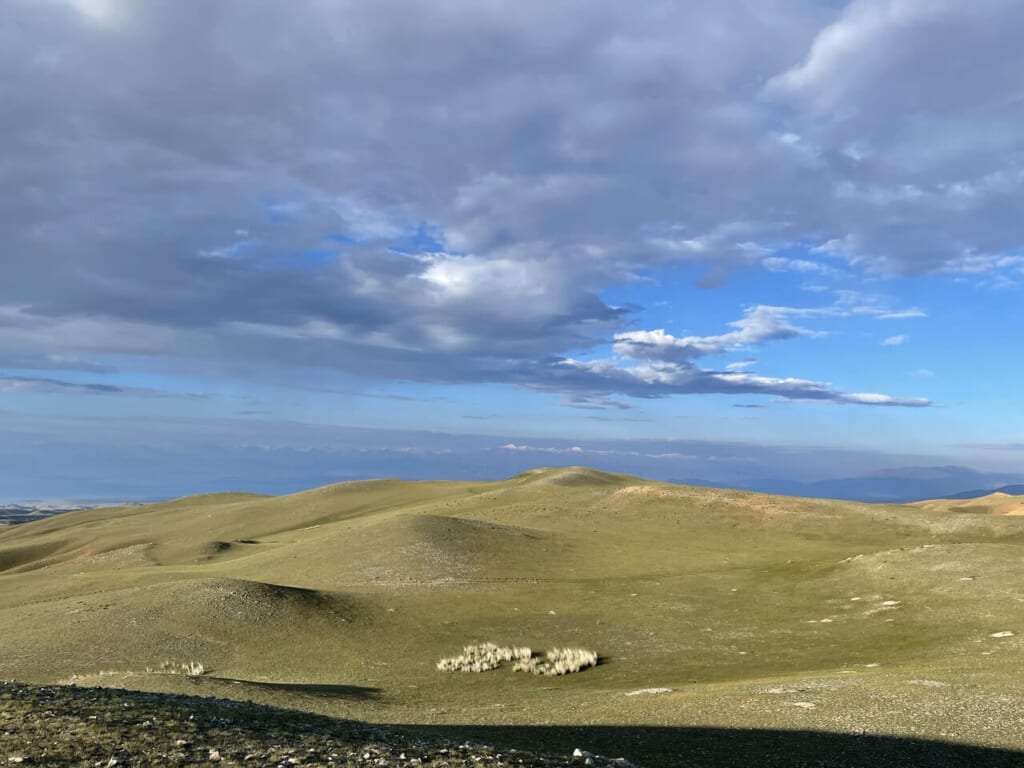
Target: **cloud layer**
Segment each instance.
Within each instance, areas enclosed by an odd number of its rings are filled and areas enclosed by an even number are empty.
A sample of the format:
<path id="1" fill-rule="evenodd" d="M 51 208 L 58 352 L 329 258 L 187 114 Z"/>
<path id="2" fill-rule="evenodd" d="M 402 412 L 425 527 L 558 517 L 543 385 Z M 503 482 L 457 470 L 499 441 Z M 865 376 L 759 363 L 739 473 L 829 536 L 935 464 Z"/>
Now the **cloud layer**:
<path id="1" fill-rule="evenodd" d="M 649 397 L 697 393 L 755 394 L 873 405 L 926 405 L 927 400 L 847 391 L 828 383 L 699 363 L 718 354 L 819 334 L 814 319 L 854 316 L 913 317 L 921 311 L 865 303 L 805 308 L 754 305 L 719 335 L 681 336 L 633 325 L 633 312 L 606 299 L 606 289 L 652 270 L 697 263 L 712 286 L 738 269 L 811 275 L 960 273 L 1013 282 L 1021 277 L 1024 224 L 1016 205 L 1024 182 L 1024 101 L 1015 96 L 1024 57 L 1018 42 L 1024 7 L 1010 0 L 966 4 L 928 0 L 856 0 L 843 8 L 806 0 L 748 3 L 478 2 L 408 0 L 205 3 L 105 0 L 14 0 L 0 9 L 4 163 L 0 165 L 0 266 L 0 366 L 93 372 L 152 359 L 238 371 L 308 366 L 374 377 L 436 382 L 503 382 L 565 393 L 572 404 L 599 404 L 614 396 Z"/>

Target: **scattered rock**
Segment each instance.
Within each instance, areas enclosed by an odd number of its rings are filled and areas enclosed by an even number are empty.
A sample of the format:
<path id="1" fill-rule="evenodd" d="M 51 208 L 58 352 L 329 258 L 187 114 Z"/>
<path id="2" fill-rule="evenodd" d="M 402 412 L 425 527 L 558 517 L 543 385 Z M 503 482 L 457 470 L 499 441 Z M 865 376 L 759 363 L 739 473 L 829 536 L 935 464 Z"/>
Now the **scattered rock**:
<path id="1" fill-rule="evenodd" d="M 1012 631 L 1007 630 L 1005 631 L 1001 631 L 990 634 L 989 636 L 993 638 L 1002 638 L 1011 637 L 1016 634 Z"/>
<path id="2" fill-rule="evenodd" d="M 499 751 L 492 746 L 468 742 L 457 744 L 406 729 L 324 717 L 318 715 L 220 699 L 97 688 L 42 686 L 0 682 L 0 765 L 88 766 L 92 768 L 121 768 L 125 766 L 200 765 L 204 764 L 276 766 L 304 765 L 371 766 L 390 768 L 401 766 L 429 766 L 455 768 L 470 766 L 505 766 L 509 768 L 565 768 L 570 765 L 590 765 L 599 768 L 633 768 L 626 758 L 610 758 L 577 749 L 572 757 L 513 750 Z M 31 745 L 46 745 L 46 757 L 37 757 Z M 148 720 L 153 727 L 137 727 Z"/>
<path id="3" fill-rule="evenodd" d="M 662 687 L 655 687 L 653 688 L 648 688 L 631 691 L 625 693 L 626 696 L 656 695 L 672 693 L 674 689 Z"/>

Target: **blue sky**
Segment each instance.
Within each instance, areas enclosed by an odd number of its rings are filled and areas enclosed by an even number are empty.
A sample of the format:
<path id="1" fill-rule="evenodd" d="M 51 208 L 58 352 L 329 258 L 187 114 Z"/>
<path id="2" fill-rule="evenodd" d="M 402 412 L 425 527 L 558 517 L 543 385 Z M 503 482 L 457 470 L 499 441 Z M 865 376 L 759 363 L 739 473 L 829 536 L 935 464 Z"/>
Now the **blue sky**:
<path id="1" fill-rule="evenodd" d="M 541 464 L 586 463 L 655 477 L 764 488 L 919 467 L 958 466 L 953 483 L 1024 478 L 1020 297 L 1024 276 L 1024 162 L 1021 30 L 1024 10 L 1012 1 L 891 0 L 652 3 L 408 0 L 182 5 L 114 0 L 14 0 L 0 8 L 0 97 L 12 117 L 0 124 L 0 499 L 171 495 L 225 488 L 283 491 L 357 476 L 500 477 Z"/>

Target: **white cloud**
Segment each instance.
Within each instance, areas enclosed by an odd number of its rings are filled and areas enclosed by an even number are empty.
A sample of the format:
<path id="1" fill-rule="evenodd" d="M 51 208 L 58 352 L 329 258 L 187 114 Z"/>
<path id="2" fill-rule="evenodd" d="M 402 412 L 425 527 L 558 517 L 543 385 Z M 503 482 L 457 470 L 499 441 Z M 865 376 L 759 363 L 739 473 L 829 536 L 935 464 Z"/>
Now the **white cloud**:
<path id="1" fill-rule="evenodd" d="M 121 0 L 50 0 L 58 4 L 69 6 L 80 14 L 85 19 L 92 23 L 107 26 L 114 26 L 120 21 L 126 12 L 126 3 Z"/>
<path id="2" fill-rule="evenodd" d="M 902 335 L 895 335 L 885 338 L 881 343 L 885 346 L 899 346 L 904 344 L 909 341 L 909 336 L 901 334 Z"/>
<path id="3" fill-rule="evenodd" d="M 832 268 L 811 260 L 786 257 L 772 256 L 761 260 L 761 265 L 770 272 L 796 272 L 830 274 L 836 271 Z"/>
<path id="4" fill-rule="evenodd" d="M 728 371 L 742 371 L 756 364 L 757 360 L 751 358 L 732 362 L 729 363 L 725 366 Z"/>
<path id="5" fill-rule="evenodd" d="M 730 323 L 736 330 L 713 336 L 692 336 L 677 338 L 660 329 L 649 331 L 633 331 L 616 334 L 614 341 L 614 351 L 628 358 L 662 360 L 688 361 L 701 356 L 742 349 L 769 341 L 786 339 L 798 336 L 812 336 L 818 333 L 791 323 L 787 318 L 804 314 L 807 310 L 761 305 L 747 309 L 742 319 Z"/>

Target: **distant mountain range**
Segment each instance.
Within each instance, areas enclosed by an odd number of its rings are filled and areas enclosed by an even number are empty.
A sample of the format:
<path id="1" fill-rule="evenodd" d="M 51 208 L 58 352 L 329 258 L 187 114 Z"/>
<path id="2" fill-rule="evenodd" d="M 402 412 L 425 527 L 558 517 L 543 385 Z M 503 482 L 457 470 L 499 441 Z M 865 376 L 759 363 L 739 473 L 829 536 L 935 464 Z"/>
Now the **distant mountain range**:
<path id="1" fill-rule="evenodd" d="M 1019 476 L 979 472 L 970 468 L 954 466 L 910 467 L 883 470 L 859 476 L 803 482 L 774 478 L 759 479 L 742 485 L 746 490 L 785 495 L 836 499 L 877 503 L 900 503 L 939 498 L 966 499 L 975 498 L 999 491 L 1013 495 L 1024 495 L 1024 487 Z M 963 488 L 988 489 L 964 491 Z"/>
<path id="2" fill-rule="evenodd" d="M 970 468 L 955 466 L 932 467 L 908 467 L 884 470 L 859 476 L 804 482 L 781 478 L 764 478 L 736 483 L 708 481 L 700 478 L 672 478 L 669 482 L 685 485 L 732 488 L 779 495 L 877 503 L 904 503 L 933 499 L 974 499 L 997 492 L 1024 497 L 1024 484 L 1019 476 L 979 472 Z M 62 512 L 101 506 L 112 506 L 114 501 L 31 502 L 15 504 L 0 504 L 0 526 L 31 521 Z M 149 498 L 116 504 L 147 503 L 160 500 Z"/>
<path id="3" fill-rule="evenodd" d="M 0 504 L 0 526 L 16 524 L 33 521 L 55 514 L 89 508 L 94 505 L 50 503 L 26 504 Z"/>
<path id="4" fill-rule="evenodd" d="M 995 493 L 1002 493 L 1013 496 L 1020 496 L 1024 495 L 1024 484 L 1014 484 L 1012 485 L 1007 485 L 992 489 L 966 491 L 948 496 L 949 499 L 975 499 Z"/>

